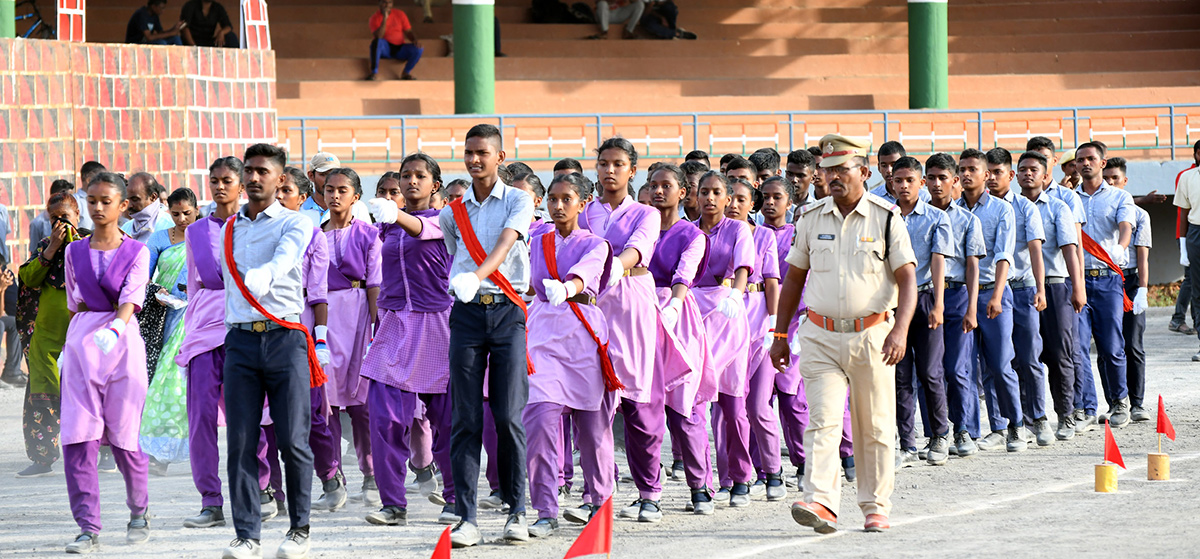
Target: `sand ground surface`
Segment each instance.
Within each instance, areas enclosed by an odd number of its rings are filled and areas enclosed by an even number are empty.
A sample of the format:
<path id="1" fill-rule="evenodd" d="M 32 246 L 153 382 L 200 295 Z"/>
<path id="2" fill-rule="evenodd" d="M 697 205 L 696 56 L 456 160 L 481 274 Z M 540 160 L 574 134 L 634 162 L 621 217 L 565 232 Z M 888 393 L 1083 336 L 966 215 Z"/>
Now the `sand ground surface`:
<path id="1" fill-rule="evenodd" d="M 1190 362 L 1198 340 L 1167 331 L 1170 309 L 1150 309 L 1145 341 L 1148 356 L 1147 407 L 1155 414 L 1158 394 L 1162 394 L 1179 436 L 1175 442 L 1164 441 L 1163 449 L 1171 455 L 1171 481 L 1146 481 L 1146 453 L 1156 451 L 1155 421 L 1132 424 L 1114 432 L 1129 469 L 1121 472 L 1117 494 L 1094 493 L 1093 468 L 1103 457 L 1103 429 L 1043 448 L 1032 445 L 1025 453 L 983 452 L 966 459 L 953 458 L 943 467 L 920 465 L 899 471 L 890 533 L 864 534 L 853 483 L 844 484 L 840 532 L 823 537 L 792 522 L 788 505 L 800 495 L 792 490 L 784 502 L 770 502 L 758 496 L 748 508 L 734 509 L 719 504 L 715 516 L 701 518 L 682 511 L 690 495 L 684 483 L 665 480 L 661 524 L 645 524 L 619 519 L 614 523 L 613 556 L 627 558 L 873 557 L 1066 557 L 1097 553 L 1147 557 L 1195 557 L 1200 534 L 1194 518 L 1200 514 L 1200 363 Z M 21 434 L 21 390 L 0 390 L 0 556 L 18 558 L 59 556 L 78 531 L 71 517 L 61 465 L 54 476 L 19 480 L 11 475 L 27 465 Z M 151 542 L 136 547 L 124 543 L 124 526 L 128 519 L 121 476 L 101 473 L 102 531 L 100 556 L 130 558 L 217 558 L 233 536 L 233 528 L 185 529 L 181 520 L 199 511 L 199 499 L 186 464 L 176 464 L 165 477 L 150 477 Z M 443 527 L 434 521 L 441 508 L 410 494 L 408 527 L 375 527 L 362 520 L 369 509 L 355 502 L 336 512 L 312 513 L 312 558 L 428 557 Z M 455 557 L 487 559 L 561 558 L 581 529 L 566 522 L 554 537 L 517 546 L 498 541 L 505 517 L 497 512 L 479 512 L 486 544 L 452 553 Z M 263 525 L 264 557 L 272 557 L 288 526 L 283 515 Z M 637 498 L 633 484 L 621 484 L 614 501 L 618 508 Z M 362 481 L 356 466 L 346 465 L 351 491 Z M 579 505 L 578 487 L 563 503 L 564 508 Z M 314 499 L 321 494 L 319 484 L 314 485 Z"/>

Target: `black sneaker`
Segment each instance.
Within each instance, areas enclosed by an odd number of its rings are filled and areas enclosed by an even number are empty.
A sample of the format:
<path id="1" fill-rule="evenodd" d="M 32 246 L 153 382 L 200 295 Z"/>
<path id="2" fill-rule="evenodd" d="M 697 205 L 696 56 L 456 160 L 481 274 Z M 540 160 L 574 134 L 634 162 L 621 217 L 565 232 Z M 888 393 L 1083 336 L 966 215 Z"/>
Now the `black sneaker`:
<path id="1" fill-rule="evenodd" d="M 34 462 L 26 468 L 19 472 L 14 476 L 17 478 L 27 478 L 42 477 L 54 475 L 54 472 L 51 464 L 43 464 Z"/>
<path id="2" fill-rule="evenodd" d="M 210 506 L 202 508 L 198 515 L 187 519 L 183 522 L 183 526 L 187 528 L 205 528 L 221 526 L 225 526 L 226 522 L 223 513 L 222 507 Z"/>
<path id="3" fill-rule="evenodd" d="M 397 526 L 407 526 L 407 512 L 405 508 L 397 506 L 384 506 L 381 510 L 369 513 L 365 518 L 368 523 L 376 525 Z"/>
<path id="4" fill-rule="evenodd" d="M 848 482 L 852 482 L 856 480 L 856 471 L 855 460 L 853 456 L 849 456 L 841 459 L 845 477 Z M 803 471 L 802 470 L 801 475 L 802 477 Z"/>

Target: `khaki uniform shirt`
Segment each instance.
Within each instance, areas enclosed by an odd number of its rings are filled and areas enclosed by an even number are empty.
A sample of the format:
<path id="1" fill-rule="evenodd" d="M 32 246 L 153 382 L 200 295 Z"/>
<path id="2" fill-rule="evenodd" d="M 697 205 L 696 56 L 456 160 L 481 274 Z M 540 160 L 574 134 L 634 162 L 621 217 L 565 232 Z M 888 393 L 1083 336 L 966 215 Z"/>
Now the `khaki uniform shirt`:
<path id="1" fill-rule="evenodd" d="M 808 309 L 826 317 L 838 319 L 856 319 L 891 310 L 897 306 L 898 290 L 893 271 L 909 263 L 917 264 L 905 224 L 896 205 L 865 192 L 859 203 L 848 216 L 842 216 L 831 196 L 801 209 L 791 249 L 786 259 L 788 264 L 809 271 L 806 282 L 805 299 Z M 893 215 L 888 236 L 885 230 L 889 213 Z M 885 250 L 885 238 L 890 239 L 890 251 Z"/>

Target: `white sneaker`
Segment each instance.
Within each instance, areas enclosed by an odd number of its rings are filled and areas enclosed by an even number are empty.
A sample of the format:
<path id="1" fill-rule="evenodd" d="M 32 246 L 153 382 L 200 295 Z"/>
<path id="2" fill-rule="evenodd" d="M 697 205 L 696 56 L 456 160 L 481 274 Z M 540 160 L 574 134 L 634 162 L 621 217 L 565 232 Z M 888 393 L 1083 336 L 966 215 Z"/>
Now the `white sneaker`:
<path id="1" fill-rule="evenodd" d="M 276 553 L 277 559 L 304 559 L 308 557 L 310 547 L 309 540 L 309 532 L 298 529 L 290 529 L 284 540 L 279 547 Z"/>
<path id="2" fill-rule="evenodd" d="M 262 557 L 261 545 L 257 541 L 240 538 L 235 538 L 224 551 L 221 559 L 256 559 Z"/>

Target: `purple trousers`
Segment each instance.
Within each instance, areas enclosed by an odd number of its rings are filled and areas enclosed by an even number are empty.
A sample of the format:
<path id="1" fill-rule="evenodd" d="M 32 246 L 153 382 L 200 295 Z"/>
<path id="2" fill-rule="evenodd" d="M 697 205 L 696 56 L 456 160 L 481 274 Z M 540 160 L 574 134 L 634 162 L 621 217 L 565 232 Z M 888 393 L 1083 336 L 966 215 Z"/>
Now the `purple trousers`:
<path id="1" fill-rule="evenodd" d="M 561 429 L 562 435 L 562 452 L 561 469 L 558 478 L 558 485 L 570 489 L 573 485 L 574 470 L 573 453 L 572 413 L 569 409 L 563 412 Z"/>
<path id="2" fill-rule="evenodd" d="M 100 444 L 99 439 L 70 445 L 63 445 L 62 452 L 69 500 L 73 516 L 82 532 L 100 533 L 102 527 L 100 509 L 99 484 L 97 461 Z M 125 481 L 127 497 L 126 503 L 132 515 L 145 514 L 148 506 L 148 458 L 140 451 L 129 451 L 113 446 L 111 449 L 117 466 Z"/>
<path id="3" fill-rule="evenodd" d="M 423 469 L 434 463 L 433 447 L 434 443 L 434 436 L 430 422 L 425 416 L 423 405 L 419 404 L 420 409 L 414 416 L 409 437 L 409 445 L 410 451 L 409 464 L 414 469 Z"/>
<path id="4" fill-rule="evenodd" d="M 324 387 L 311 388 L 311 423 L 309 439 L 309 443 L 314 455 L 314 473 L 323 481 L 327 481 L 333 478 L 340 469 L 341 452 L 340 437 L 340 425 L 335 415 L 325 415 L 326 397 Z M 339 424 L 339 435 L 335 436 L 333 430 L 333 424 Z"/>
<path id="5" fill-rule="evenodd" d="M 220 456 L 217 441 L 218 413 L 223 403 L 223 370 L 225 359 L 225 351 L 223 347 L 195 356 L 188 365 L 186 400 L 189 432 L 188 436 L 189 452 L 193 481 L 202 498 L 202 507 L 223 507 L 222 484 L 219 474 L 220 468 Z M 265 431 L 260 434 L 258 450 L 260 490 L 269 487 L 272 472 L 270 463 L 267 437 Z M 273 469 L 278 470 L 277 462 Z"/>
<path id="6" fill-rule="evenodd" d="M 722 487 L 731 487 L 733 483 L 751 483 L 755 477 L 749 451 L 750 427 L 747 414 L 745 397 L 736 397 L 720 392 L 716 402 L 712 409 L 712 425 L 716 448 L 716 456 L 717 468 Z"/>
<path id="7" fill-rule="evenodd" d="M 705 404 L 699 403 L 694 406 L 690 416 L 686 416 L 669 407 L 666 408 L 667 426 L 671 434 L 672 447 L 679 449 L 680 455 L 678 459 L 683 461 L 685 476 L 689 489 L 711 488 L 712 484 L 712 469 L 708 434 L 705 423 Z"/>
<path id="8" fill-rule="evenodd" d="M 772 407 L 772 398 L 774 393 L 776 369 L 765 355 L 756 363 L 751 361 L 749 388 L 746 399 L 747 413 L 751 435 L 750 445 L 754 466 L 764 473 L 777 473 L 781 471 L 780 426 Z"/>
<path id="9" fill-rule="evenodd" d="M 568 415 L 576 428 L 575 439 L 580 451 L 582 473 L 589 490 L 584 502 L 600 506 L 612 495 L 615 484 L 614 444 L 611 425 L 614 414 L 615 395 L 607 393 L 598 411 L 575 410 L 562 405 L 548 402 L 528 404 L 523 411 L 522 419 L 526 430 L 528 475 L 532 508 L 538 510 L 539 518 L 558 518 L 559 512 L 557 481 L 562 472 L 564 415 Z"/>
<path id="10" fill-rule="evenodd" d="M 626 454 L 631 475 L 642 499 L 659 500 L 661 495 L 661 449 L 666 430 L 665 406 L 663 390 L 660 388 L 653 391 L 651 403 L 639 403 L 625 398 L 621 398 L 620 411 L 624 419 Z M 586 436 L 582 426 L 578 426 L 575 433 L 581 437 Z M 590 492 L 592 488 L 588 485 L 585 475 L 585 486 Z"/>
<path id="11" fill-rule="evenodd" d="M 449 434 L 451 413 L 451 403 L 449 394 L 416 394 L 372 380 L 368 394 L 368 401 L 371 411 L 369 418 L 369 434 L 371 447 L 380 461 L 381 468 L 374 474 L 383 506 L 407 507 L 405 484 L 409 460 L 414 454 L 410 446 L 415 414 L 419 402 L 424 404 L 427 418 L 433 433 L 431 450 L 426 451 L 444 472 L 450 472 Z M 452 476 L 442 475 L 447 486 L 442 494 L 448 503 L 454 503 L 454 488 Z"/>
<path id="12" fill-rule="evenodd" d="M 342 408 L 334 407 L 329 422 L 329 429 L 340 455 L 341 443 L 343 431 L 340 415 L 343 411 L 348 414 L 351 420 L 352 440 L 356 455 L 360 472 L 365 476 L 374 476 L 371 444 L 368 405 L 364 405 L 349 406 Z"/>

